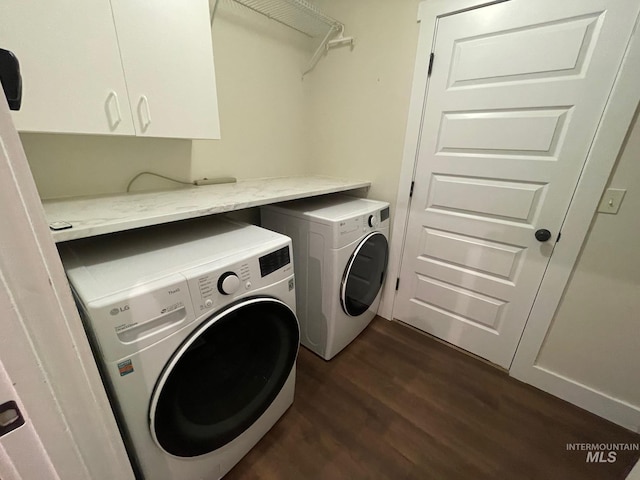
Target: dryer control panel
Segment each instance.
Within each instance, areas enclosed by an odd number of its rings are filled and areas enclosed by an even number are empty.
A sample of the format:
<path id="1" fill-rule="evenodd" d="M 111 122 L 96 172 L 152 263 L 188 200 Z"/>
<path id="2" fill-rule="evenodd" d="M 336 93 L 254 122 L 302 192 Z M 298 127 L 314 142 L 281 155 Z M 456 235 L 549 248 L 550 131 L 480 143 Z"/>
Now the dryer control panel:
<path id="1" fill-rule="evenodd" d="M 338 227 L 338 231 L 341 236 L 343 236 L 356 233 L 355 234 L 359 235 L 363 227 L 367 223 L 363 223 L 364 217 L 359 216 L 347 220 L 343 220 L 339 222 Z"/>
<path id="2" fill-rule="evenodd" d="M 386 207 L 380 210 L 372 212 L 363 216 L 364 229 L 362 230 L 365 232 L 385 226 L 389 218 L 389 207 Z"/>
<path id="3" fill-rule="evenodd" d="M 337 223 L 337 227 L 334 231 L 334 245 L 339 247 L 349 244 L 361 238 L 363 234 L 369 233 L 373 231 L 382 231 L 387 232 L 389 228 L 389 207 L 370 211 L 366 213 L 358 215 L 348 219 L 341 220 Z"/>

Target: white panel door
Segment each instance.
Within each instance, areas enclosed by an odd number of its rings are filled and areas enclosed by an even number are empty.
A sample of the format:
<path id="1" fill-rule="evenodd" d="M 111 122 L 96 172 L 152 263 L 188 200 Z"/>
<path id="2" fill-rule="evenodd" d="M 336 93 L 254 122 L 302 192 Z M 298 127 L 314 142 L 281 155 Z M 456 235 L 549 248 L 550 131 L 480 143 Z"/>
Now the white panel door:
<path id="1" fill-rule="evenodd" d="M 548 262 L 633 27 L 639 6 L 637 0 L 589 0 L 573 1 L 537 0 L 513 0 L 439 19 L 434 44 L 434 64 L 428 87 L 414 179 L 415 187 L 411 202 L 394 317 L 502 366 L 509 367 Z M 535 232 L 545 228 L 552 234 L 547 242 L 536 240 Z"/>
<path id="2" fill-rule="evenodd" d="M 28 418 L 21 401 L 12 385 L 12 381 L 0 360 L 0 405 L 6 405 L 6 402 L 15 402 L 15 408 L 12 403 L 9 408 L 0 413 L 0 477 L 4 480 L 20 480 L 57 478 L 57 474 L 35 428 Z M 0 302 L 5 302 L 3 297 Z"/>
<path id="3" fill-rule="evenodd" d="M 134 479 L 133 473 L 70 290 L 18 135 L 14 128 L 4 96 L 0 93 L 0 237 L 0 381 L 0 428 L 0 476 L 1 480 L 36 479 L 93 480 Z M 23 424 L 17 412 L 22 412 Z"/>
<path id="4" fill-rule="evenodd" d="M 217 101 L 208 0 L 112 0 L 113 12 L 136 132 L 138 136 L 189 138 L 220 138 Z"/>
<path id="5" fill-rule="evenodd" d="M 20 62 L 23 84 L 22 110 L 11 113 L 16 127 L 19 131 L 41 132 L 134 135 L 134 131 L 114 23 L 109 0 L 61 0 L 43 2 L 36 0 L 0 0 L 0 47 L 14 52 Z"/>

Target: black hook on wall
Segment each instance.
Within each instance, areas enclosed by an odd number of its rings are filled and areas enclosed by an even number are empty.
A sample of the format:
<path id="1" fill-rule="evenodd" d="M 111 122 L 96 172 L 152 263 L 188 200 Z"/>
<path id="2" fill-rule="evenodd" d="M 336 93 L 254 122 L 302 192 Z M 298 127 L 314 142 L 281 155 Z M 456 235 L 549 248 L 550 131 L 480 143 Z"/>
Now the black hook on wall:
<path id="1" fill-rule="evenodd" d="M 19 62 L 16 56 L 10 51 L 0 48 L 0 79 L 10 110 L 19 110 L 21 106 L 22 94 L 22 78 L 21 78 Z"/>

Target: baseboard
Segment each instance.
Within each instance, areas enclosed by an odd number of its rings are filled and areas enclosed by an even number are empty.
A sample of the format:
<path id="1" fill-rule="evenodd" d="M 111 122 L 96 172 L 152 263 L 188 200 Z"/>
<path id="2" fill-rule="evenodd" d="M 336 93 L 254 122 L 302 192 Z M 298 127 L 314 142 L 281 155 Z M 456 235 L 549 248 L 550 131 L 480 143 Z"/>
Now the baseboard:
<path id="1" fill-rule="evenodd" d="M 636 433 L 640 433 L 640 407 L 616 398 L 594 389 L 577 381 L 536 365 L 522 369 L 512 368 L 509 374 L 513 377 L 562 399 Z"/>

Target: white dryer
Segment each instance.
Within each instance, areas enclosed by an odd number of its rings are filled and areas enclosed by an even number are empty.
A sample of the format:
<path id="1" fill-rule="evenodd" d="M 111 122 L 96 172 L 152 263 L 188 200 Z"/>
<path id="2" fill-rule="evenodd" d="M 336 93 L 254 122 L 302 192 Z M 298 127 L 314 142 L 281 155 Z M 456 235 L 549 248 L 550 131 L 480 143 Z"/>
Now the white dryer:
<path id="1" fill-rule="evenodd" d="M 293 241 L 294 262 L 297 285 L 296 290 L 297 312 L 301 327 L 301 344 L 327 360 L 332 358 L 358 336 L 370 322 L 377 312 L 388 260 L 389 203 L 340 195 L 330 195 L 321 197 L 261 207 L 261 226 L 288 235 Z"/>
<path id="2" fill-rule="evenodd" d="M 151 480 L 219 479 L 234 466 L 274 424 L 293 402 L 295 367 L 299 341 L 299 328 L 295 312 L 294 280 L 290 240 L 284 236 L 258 227 L 212 218 L 205 221 L 181 223 L 70 242 L 60 247 L 60 253 L 88 332 L 131 458 L 139 476 Z"/>

